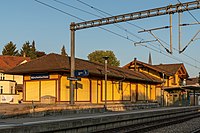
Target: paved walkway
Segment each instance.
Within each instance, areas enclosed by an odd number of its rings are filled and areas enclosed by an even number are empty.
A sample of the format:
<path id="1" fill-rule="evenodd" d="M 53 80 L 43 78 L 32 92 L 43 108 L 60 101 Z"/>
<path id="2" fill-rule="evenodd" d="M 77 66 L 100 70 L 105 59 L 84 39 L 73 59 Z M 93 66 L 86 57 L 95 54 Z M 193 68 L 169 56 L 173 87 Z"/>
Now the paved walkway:
<path id="1" fill-rule="evenodd" d="M 135 110 L 131 111 L 117 112 L 112 112 L 94 113 L 88 113 L 70 114 L 64 115 L 46 116 L 35 116 L 23 118 L 16 118 L 0 119 L 0 128 L 3 127 L 20 125 L 22 124 L 24 125 L 36 123 L 42 123 L 54 121 L 71 120 L 87 118 L 108 116 L 120 114 L 138 113 L 147 112 L 153 112 L 157 110 L 166 110 L 174 108 L 178 108 L 176 107 L 170 107 L 166 108 L 161 108 L 147 109 Z"/>

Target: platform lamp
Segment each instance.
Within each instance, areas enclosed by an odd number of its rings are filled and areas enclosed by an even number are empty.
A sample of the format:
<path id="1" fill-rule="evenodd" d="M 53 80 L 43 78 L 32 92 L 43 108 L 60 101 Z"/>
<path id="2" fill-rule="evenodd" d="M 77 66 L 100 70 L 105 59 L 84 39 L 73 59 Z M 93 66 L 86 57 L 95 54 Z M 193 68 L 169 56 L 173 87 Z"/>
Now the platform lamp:
<path id="1" fill-rule="evenodd" d="M 104 107 L 106 111 L 107 105 L 107 65 L 109 56 L 108 58 L 108 56 L 104 56 L 103 58 L 105 62 L 105 102 Z"/>

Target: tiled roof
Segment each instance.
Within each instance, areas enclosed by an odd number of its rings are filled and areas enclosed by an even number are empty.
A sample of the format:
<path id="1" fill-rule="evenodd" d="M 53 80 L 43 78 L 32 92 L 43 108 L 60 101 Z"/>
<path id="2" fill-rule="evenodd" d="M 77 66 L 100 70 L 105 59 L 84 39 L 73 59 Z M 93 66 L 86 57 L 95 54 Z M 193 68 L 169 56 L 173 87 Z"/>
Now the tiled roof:
<path id="1" fill-rule="evenodd" d="M 16 66 L 21 64 L 22 62 L 26 60 L 26 61 L 30 61 L 30 58 L 26 57 L 12 56 L 4 55 L 0 55 L 0 71 L 2 71 L 2 72 L 10 69 Z"/>
<path id="2" fill-rule="evenodd" d="M 50 72 L 60 72 L 69 73 L 70 71 L 70 57 L 60 55 L 52 53 L 41 57 L 31 61 L 25 64 L 20 65 L 6 72 L 6 73 L 15 74 L 29 74 L 33 73 Z M 108 77 L 112 78 L 117 78 L 123 80 L 123 79 L 132 80 L 138 80 L 144 82 L 160 83 L 161 81 L 158 79 L 151 77 L 151 78 L 148 76 L 142 73 L 138 72 L 134 72 L 134 71 L 118 67 L 108 66 Z M 76 57 L 75 62 L 75 66 L 76 70 L 88 70 L 89 72 L 89 76 L 99 76 L 103 77 L 105 73 L 104 70 L 104 64 L 102 64 L 96 63 L 81 59 L 77 59 Z"/>
<path id="3" fill-rule="evenodd" d="M 166 71 L 167 72 L 169 72 L 173 74 L 174 75 L 179 69 L 183 64 L 184 63 L 181 63 L 177 64 L 167 64 L 153 65 L 155 66 Z"/>
<path id="4" fill-rule="evenodd" d="M 184 63 L 171 64 L 167 64 L 153 65 L 142 62 L 137 60 L 133 60 L 133 61 L 124 66 L 123 68 L 129 68 L 130 66 L 135 64 L 135 61 L 137 65 L 141 65 L 141 66 L 149 68 L 158 72 L 163 73 L 167 76 L 171 76 L 175 74 L 181 67 L 185 70 L 186 73 L 184 77 L 188 77 L 188 74 L 183 64 Z"/>
<path id="5" fill-rule="evenodd" d="M 195 77 L 197 78 L 191 78 L 187 79 L 187 85 L 194 85 L 198 84 L 199 80 L 198 82 L 199 78 L 200 77 Z"/>

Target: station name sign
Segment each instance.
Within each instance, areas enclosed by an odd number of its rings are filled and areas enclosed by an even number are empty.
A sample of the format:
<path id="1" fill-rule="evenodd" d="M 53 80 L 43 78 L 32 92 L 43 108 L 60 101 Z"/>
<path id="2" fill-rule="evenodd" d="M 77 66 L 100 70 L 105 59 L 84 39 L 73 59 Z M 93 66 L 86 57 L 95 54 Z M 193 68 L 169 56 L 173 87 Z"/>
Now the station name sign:
<path id="1" fill-rule="evenodd" d="M 49 79 L 49 74 L 45 73 L 41 73 L 39 74 L 31 74 L 30 79 L 31 77 L 31 80 L 46 79 Z"/>
<path id="2" fill-rule="evenodd" d="M 76 77 L 81 77 L 88 76 L 89 75 L 89 71 L 87 70 L 76 70 L 75 69 L 74 74 Z"/>

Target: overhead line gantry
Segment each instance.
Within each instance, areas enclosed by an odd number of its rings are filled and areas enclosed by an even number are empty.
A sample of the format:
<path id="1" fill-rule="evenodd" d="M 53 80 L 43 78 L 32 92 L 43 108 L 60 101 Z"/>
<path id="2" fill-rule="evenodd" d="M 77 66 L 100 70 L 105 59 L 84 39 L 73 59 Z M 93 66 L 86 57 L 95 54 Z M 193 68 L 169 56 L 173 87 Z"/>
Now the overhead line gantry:
<path id="1" fill-rule="evenodd" d="M 88 28 L 101 26 L 111 24 L 123 22 L 134 20 L 141 19 L 158 16 L 169 14 L 171 19 L 173 13 L 178 13 L 191 10 L 199 9 L 200 7 L 200 1 L 198 0 L 195 1 L 183 3 L 179 3 L 174 5 L 170 5 L 163 7 L 157 8 L 141 11 L 130 13 L 114 16 L 104 18 L 93 20 L 82 22 L 78 23 L 72 22 L 70 26 L 71 34 L 71 57 L 70 66 L 71 64 L 70 72 L 70 76 L 73 77 L 74 77 L 75 64 L 75 31 Z M 72 81 L 70 81 L 70 104 L 74 104 L 74 92 L 73 85 Z M 172 44 L 170 44 L 170 47 L 172 53 Z M 172 28 L 172 26 L 169 27 Z M 171 38 L 170 41 L 171 43 Z"/>

